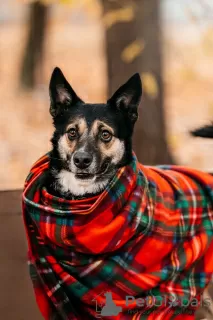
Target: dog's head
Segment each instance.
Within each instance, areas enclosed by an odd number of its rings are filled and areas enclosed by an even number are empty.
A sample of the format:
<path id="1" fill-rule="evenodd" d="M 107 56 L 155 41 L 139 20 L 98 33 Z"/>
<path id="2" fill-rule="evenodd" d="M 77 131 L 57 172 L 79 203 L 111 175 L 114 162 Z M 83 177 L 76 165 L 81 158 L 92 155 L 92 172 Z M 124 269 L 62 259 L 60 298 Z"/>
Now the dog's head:
<path id="1" fill-rule="evenodd" d="M 108 100 L 106 104 L 89 104 L 82 101 L 75 92 L 67 81 L 59 68 L 55 68 L 52 75 L 50 83 L 50 95 L 51 101 L 50 112 L 53 118 L 55 130 L 52 140 L 53 148 L 52 163 L 54 163 L 52 170 L 61 186 L 62 191 L 68 191 L 75 195 L 81 195 L 89 193 L 97 193 L 103 189 L 119 167 L 126 165 L 131 160 L 132 154 L 132 147 L 131 140 L 135 123 L 137 119 L 138 115 L 137 109 L 141 99 L 142 91 L 140 76 L 136 74 L 117 90 L 112 97 Z"/>

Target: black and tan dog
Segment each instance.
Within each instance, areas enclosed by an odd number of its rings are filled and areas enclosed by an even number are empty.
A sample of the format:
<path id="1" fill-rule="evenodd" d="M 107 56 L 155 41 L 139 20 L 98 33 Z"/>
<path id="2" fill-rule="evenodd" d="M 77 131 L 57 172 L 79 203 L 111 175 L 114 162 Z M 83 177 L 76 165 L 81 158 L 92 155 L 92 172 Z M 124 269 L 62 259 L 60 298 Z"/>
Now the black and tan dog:
<path id="1" fill-rule="evenodd" d="M 194 258 L 203 255 L 204 248 L 207 247 L 207 239 L 212 213 L 209 209 L 211 202 L 205 194 L 207 182 L 212 181 L 212 176 L 206 175 L 204 180 L 202 175 L 195 173 L 199 183 L 188 176 L 181 171 L 176 176 L 176 171 L 167 176 L 169 183 L 164 178 L 165 172 L 147 168 L 149 177 L 141 180 L 142 172 L 136 172 L 139 179 L 135 179 L 134 170 L 130 170 L 134 175 L 123 173 L 122 178 L 125 177 L 123 185 L 128 183 L 123 199 L 117 198 L 119 203 L 115 210 L 98 210 L 89 222 L 90 233 L 87 228 L 87 217 L 75 222 L 73 212 L 69 210 L 69 214 L 61 209 L 61 199 L 57 200 L 59 204 L 59 210 L 52 205 L 54 195 L 64 199 L 78 199 L 85 198 L 101 193 L 116 174 L 119 168 L 126 166 L 132 161 L 132 136 L 138 115 L 138 108 L 142 94 L 142 89 L 140 77 L 137 73 L 115 92 L 106 104 L 91 104 L 85 103 L 79 98 L 63 75 L 60 69 L 56 68 L 53 72 L 50 83 L 51 112 L 55 129 L 52 139 L 52 149 L 48 157 L 47 173 L 43 174 L 43 166 L 40 173 L 32 171 L 36 176 L 30 175 L 23 194 L 24 204 L 24 215 L 29 237 L 33 245 L 31 264 L 43 281 L 38 276 L 37 283 L 43 293 L 48 287 L 48 294 L 40 297 L 53 296 L 60 287 L 59 299 L 51 300 L 50 314 L 52 310 L 52 301 L 57 306 L 56 313 L 63 309 L 63 318 L 70 313 L 68 306 L 72 309 L 72 299 L 64 299 L 65 286 L 65 281 L 58 281 L 64 272 L 53 270 L 57 276 L 49 277 L 49 273 L 53 274 L 52 263 L 61 259 L 61 249 L 57 253 L 57 248 L 65 246 L 64 263 L 70 266 L 70 257 L 78 275 L 79 256 L 91 254 L 93 260 L 86 265 L 84 271 L 80 271 L 79 278 L 87 276 L 97 268 L 97 259 L 103 262 L 99 270 L 110 261 L 115 252 L 117 257 L 119 250 L 118 246 L 127 234 L 128 239 L 121 244 L 119 260 L 122 267 L 111 269 L 112 273 L 117 272 L 119 279 L 128 273 L 128 277 L 129 285 L 136 288 L 137 283 L 129 281 L 135 277 L 140 279 L 138 289 L 130 289 L 138 293 L 144 291 L 144 282 L 147 288 L 159 287 L 166 274 L 169 291 L 173 289 L 176 280 L 186 271 L 187 277 L 189 273 L 189 266 L 193 268 L 188 280 L 188 290 L 184 282 L 183 288 L 178 290 L 194 292 L 196 283 L 203 288 L 204 277 L 199 281 L 192 280 L 191 274 L 199 276 L 200 268 L 195 271 Z M 154 265 L 143 266 L 144 252 L 148 260 L 150 252 L 155 249 Z M 197 319 L 212 317 L 211 308 L 204 310 L 199 309 Z M 130 264 L 123 256 L 123 249 L 127 244 L 132 256 Z M 96 244 L 110 232 L 109 244 L 106 240 L 99 248 Z M 141 274 L 152 274 L 154 269 L 156 273 L 155 280 L 145 276 L 146 281 L 142 280 Z M 206 239 L 198 246 L 197 235 L 194 230 L 201 236 L 203 231 Z M 185 237 L 190 259 L 186 259 L 187 255 L 182 249 Z M 110 215 L 102 225 L 102 218 L 96 219 L 101 212 L 104 218 L 107 211 Z M 203 195 L 206 204 L 202 213 L 200 208 L 201 204 L 200 196 Z M 40 182 L 45 180 L 45 186 L 50 194 L 46 195 L 46 189 L 40 190 Z M 202 229 L 200 225 L 203 216 L 208 227 Z M 82 227 L 81 232 L 75 233 L 75 226 Z M 117 207 L 119 217 L 114 226 L 113 215 L 117 218 Z M 111 207 L 113 201 L 109 198 L 110 206 L 105 202 L 106 208 Z M 127 279 L 123 290 L 128 292 Z M 207 254 L 208 268 L 212 266 Z M 41 242 L 40 234 L 48 242 Z M 41 261 L 49 263 L 40 267 Z M 203 189 L 199 189 L 202 180 L 204 185 Z M 45 306 L 45 314 L 49 316 L 49 312 Z M 211 295 L 210 288 L 204 293 Z M 39 264 L 34 263 L 39 255 Z M 183 192 L 179 193 L 179 188 L 184 187 Z M 103 225 L 105 232 L 95 232 L 101 230 Z M 104 260 L 98 256 L 104 253 Z M 62 223 L 61 210 L 65 221 Z M 94 228 L 90 226 L 95 219 Z M 211 270 L 206 268 L 202 265 L 202 270 Z M 57 220 L 56 210 L 60 214 Z M 36 215 L 36 224 L 32 219 Z M 80 280 L 76 277 L 74 284 Z M 73 256 L 66 254 L 72 251 Z M 110 283 L 114 288 L 114 280 Z M 122 280 L 119 288 L 123 288 Z M 145 180 L 144 189 L 141 185 Z M 46 199 L 39 198 L 42 194 Z M 134 180 L 134 185 L 128 182 Z M 122 232 L 117 232 L 121 226 Z M 90 242 L 94 248 L 89 248 Z M 104 281 L 109 285 L 104 275 Z M 197 195 L 198 201 L 193 200 Z M 145 220 L 141 221 L 144 213 Z M 128 216 L 131 222 L 129 227 Z M 87 235 L 82 234 L 82 229 Z M 162 272 L 161 267 L 167 272 Z M 61 307 L 63 302 L 66 307 Z M 118 240 L 114 234 L 118 234 Z M 186 263 L 188 269 L 184 269 Z M 162 273 L 163 277 L 157 276 Z M 126 214 L 130 212 L 131 217 Z M 161 257 L 159 250 L 163 253 Z"/>
<path id="2" fill-rule="evenodd" d="M 79 98 L 65 78 L 59 68 L 55 68 L 52 75 L 50 83 L 50 91 L 51 103 L 50 112 L 53 118 L 55 129 L 52 139 L 52 150 L 47 185 L 52 194 L 59 195 L 66 199 L 85 197 L 99 193 L 105 188 L 109 181 L 114 175 L 117 169 L 129 163 L 132 155 L 132 146 L 131 141 L 134 125 L 137 119 L 137 110 L 142 94 L 140 75 L 136 74 L 127 81 L 124 85 L 120 87 L 106 104 L 89 104 L 85 103 Z"/>

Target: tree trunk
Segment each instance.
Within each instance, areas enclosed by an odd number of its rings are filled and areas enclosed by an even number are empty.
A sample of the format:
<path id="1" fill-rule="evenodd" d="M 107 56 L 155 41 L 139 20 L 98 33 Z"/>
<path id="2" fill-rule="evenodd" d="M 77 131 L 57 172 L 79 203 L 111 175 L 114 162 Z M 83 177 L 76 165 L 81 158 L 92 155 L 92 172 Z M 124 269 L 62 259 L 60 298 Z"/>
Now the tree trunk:
<path id="1" fill-rule="evenodd" d="M 131 76 L 138 71 L 140 74 L 147 73 L 151 73 L 156 79 L 158 87 L 158 95 L 154 99 L 144 92 L 142 102 L 139 112 L 139 119 L 136 125 L 133 141 L 133 147 L 139 160 L 145 164 L 167 164 L 173 162 L 166 142 L 165 125 L 163 105 L 163 82 L 162 78 L 161 37 L 159 10 L 159 0 L 128 0 L 120 1 L 103 0 L 104 16 L 105 21 L 108 14 L 114 10 L 118 10 L 133 6 L 134 15 L 132 21 L 120 21 L 125 19 L 120 15 L 122 18 L 111 26 L 106 29 L 106 41 L 107 63 L 109 84 L 108 89 L 108 94 L 110 97 L 116 89 Z M 141 52 L 134 58 L 129 59 L 124 59 L 123 50 L 135 41 L 141 44 Z M 144 43 L 144 49 L 142 46 Z"/>
<path id="2" fill-rule="evenodd" d="M 37 1 L 30 4 L 29 23 L 29 28 L 27 40 L 21 68 L 20 80 L 21 86 L 27 89 L 33 89 L 36 83 L 36 75 L 40 73 L 41 75 L 42 66 L 44 51 L 44 43 L 46 27 L 47 24 L 48 6 L 46 6 L 39 1 Z"/>

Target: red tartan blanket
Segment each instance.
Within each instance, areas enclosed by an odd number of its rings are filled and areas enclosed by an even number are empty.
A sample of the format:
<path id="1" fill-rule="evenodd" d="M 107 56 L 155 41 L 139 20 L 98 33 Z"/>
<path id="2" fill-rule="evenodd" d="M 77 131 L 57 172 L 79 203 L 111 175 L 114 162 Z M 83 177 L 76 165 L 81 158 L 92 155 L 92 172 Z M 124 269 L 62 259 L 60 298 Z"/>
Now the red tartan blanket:
<path id="1" fill-rule="evenodd" d="M 29 249 L 29 267 L 37 302 L 44 319 L 66 319 L 79 320 L 99 318 L 103 319 L 134 320 L 141 319 L 156 320 L 165 319 L 194 319 L 194 311 L 198 308 L 203 290 L 210 281 L 213 271 L 213 177 L 209 174 L 178 166 L 156 167 L 143 167 L 134 156 L 131 164 L 119 170 L 104 192 L 100 195 L 86 200 L 70 201 L 55 197 L 48 193 L 43 183 L 49 160 L 47 154 L 33 166 L 27 178 L 23 194 L 23 214 Z"/>

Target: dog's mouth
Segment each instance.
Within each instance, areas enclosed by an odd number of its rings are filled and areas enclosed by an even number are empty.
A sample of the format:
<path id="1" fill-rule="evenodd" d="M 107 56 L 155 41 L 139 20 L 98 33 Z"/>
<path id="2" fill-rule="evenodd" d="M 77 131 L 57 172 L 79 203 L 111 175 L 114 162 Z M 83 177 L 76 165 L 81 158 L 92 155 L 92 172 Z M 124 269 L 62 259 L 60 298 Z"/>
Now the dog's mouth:
<path id="1" fill-rule="evenodd" d="M 86 173 L 82 172 L 83 173 L 78 173 L 74 176 L 78 179 L 81 180 L 89 180 L 93 179 L 95 175 L 90 173 Z"/>

